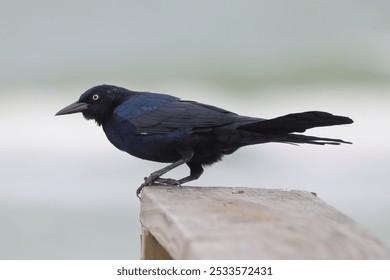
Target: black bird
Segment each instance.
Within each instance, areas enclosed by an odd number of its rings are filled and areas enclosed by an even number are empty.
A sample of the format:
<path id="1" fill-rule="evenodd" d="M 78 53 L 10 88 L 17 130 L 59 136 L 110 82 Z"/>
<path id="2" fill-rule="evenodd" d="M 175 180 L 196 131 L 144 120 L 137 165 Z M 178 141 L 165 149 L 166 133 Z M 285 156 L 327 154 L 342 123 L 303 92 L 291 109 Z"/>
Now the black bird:
<path id="1" fill-rule="evenodd" d="M 203 172 L 203 167 L 217 162 L 224 156 L 232 153 L 242 146 L 272 142 L 289 143 L 298 144 L 302 143 L 323 145 L 328 144 L 338 145 L 342 143 L 351 143 L 338 139 L 326 138 L 302 135 L 293 132 L 303 132 L 308 128 L 354 123 L 349 117 L 333 115 L 327 112 L 313 111 L 290 114 L 272 119 L 266 119 L 242 116 L 217 107 L 192 101 L 186 101 L 170 95 L 145 92 L 138 92 L 111 85 L 101 85 L 92 88 L 83 93 L 78 101 L 60 110 L 56 115 L 63 115 L 81 112 L 86 119 L 94 119 L 103 129 L 110 142 L 119 149 L 139 158 L 159 162 L 172 163 L 167 166 L 152 173 L 144 179 L 144 183 L 137 189 L 137 197 L 143 187 L 159 183 L 179 186 L 187 182 L 198 179 Z M 187 164 L 190 170 L 190 175 L 178 180 L 161 178 L 165 173 L 183 164 Z"/>

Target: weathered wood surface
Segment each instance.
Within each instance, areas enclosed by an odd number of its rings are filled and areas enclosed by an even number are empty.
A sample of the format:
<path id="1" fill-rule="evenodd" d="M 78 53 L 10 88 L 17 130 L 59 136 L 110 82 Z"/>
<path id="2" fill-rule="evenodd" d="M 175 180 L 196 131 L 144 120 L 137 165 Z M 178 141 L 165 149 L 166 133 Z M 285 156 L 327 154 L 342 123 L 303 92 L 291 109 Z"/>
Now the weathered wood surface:
<path id="1" fill-rule="evenodd" d="M 383 242 L 373 236 L 351 219 L 327 204 L 310 192 L 293 190 L 289 191 L 271 189 L 212 187 L 153 187 L 145 187 L 142 193 L 140 219 L 144 229 L 141 258 L 146 259 L 166 259 L 171 257 L 175 259 L 390 259 L 390 251 Z M 153 252 L 157 248 L 167 252 L 159 253 Z"/>
<path id="2" fill-rule="evenodd" d="M 166 250 L 161 245 L 156 239 L 146 228 L 142 227 L 141 244 L 142 249 L 141 254 L 141 259 L 148 260 L 167 260 L 172 259 L 172 258 Z"/>

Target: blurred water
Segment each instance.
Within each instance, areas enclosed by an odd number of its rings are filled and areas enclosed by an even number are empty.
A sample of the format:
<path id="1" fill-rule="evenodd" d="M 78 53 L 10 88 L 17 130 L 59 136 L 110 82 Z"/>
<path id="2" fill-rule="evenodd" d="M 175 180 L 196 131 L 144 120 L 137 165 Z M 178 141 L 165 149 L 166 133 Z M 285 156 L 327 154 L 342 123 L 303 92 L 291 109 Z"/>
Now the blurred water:
<path id="1" fill-rule="evenodd" d="M 390 223 L 388 219 L 390 195 L 388 167 L 390 163 L 389 128 L 390 115 L 388 111 L 390 82 L 390 1 L 365 1 L 225 1 L 116 1 L 112 3 L 101 1 L 4 1 L 0 2 L 0 169 L 0 259 L 123 259 L 139 257 L 139 203 L 134 194 L 143 177 L 163 165 L 133 158 L 117 150 L 108 142 L 100 128 L 79 116 L 53 117 L 58 110 L 76 100 L 83 91 L 96 84 L 111 83 L 137 90 L 163 92 L 225 108 L 241 114 L 270 118 L 288 113 L 309 110 L 323 110 L 352 117 L 356 122 L 349 126 L 313 129 L 307 134 L 342 138 L 355 143 L 336 147 L 299 146 L 272 144 L 244 148 L 208 169 L 193 186 L 239 186 L 313 190 L 325 201 L 358 221 L 379 237 L 390 242 Z M 184 166 L 172 172 L 172 178 L 188 174 Z"/>

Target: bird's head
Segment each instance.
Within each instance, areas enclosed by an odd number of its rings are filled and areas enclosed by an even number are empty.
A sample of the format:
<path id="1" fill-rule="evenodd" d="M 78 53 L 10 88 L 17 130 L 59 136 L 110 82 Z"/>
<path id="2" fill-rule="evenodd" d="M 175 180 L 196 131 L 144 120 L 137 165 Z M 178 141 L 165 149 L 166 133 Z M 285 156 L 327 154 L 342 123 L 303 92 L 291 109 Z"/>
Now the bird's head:
<path id="1" fill-rule="evenodd" d="M 69 105 L 55 114 L 57 115 L 63 115 L 76 113 L 81 112 L 86 119 L 93 119 L 100 125 L 102 124 L 110 118 L 113 111 L 117 106 L 132 95 L 132 92 L 126 89 L 110 85 L 99 85 L 101 86 L 96 86 L 88 90 L 80 96 L 79 100 Z"/>

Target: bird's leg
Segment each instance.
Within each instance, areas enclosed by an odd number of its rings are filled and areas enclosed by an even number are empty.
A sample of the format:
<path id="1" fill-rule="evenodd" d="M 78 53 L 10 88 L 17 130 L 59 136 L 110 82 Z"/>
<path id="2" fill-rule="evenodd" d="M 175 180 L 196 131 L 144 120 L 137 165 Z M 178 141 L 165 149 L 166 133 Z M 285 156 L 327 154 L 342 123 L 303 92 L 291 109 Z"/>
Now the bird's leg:
<path id="1" fill-rule="evenodd" d="M 190 161 L 193 155 L 193 151 L 187 152 L 181 152 L 183 158 L 169 165 L 150 174 L 150 176 L 145 178 L 145 182 L 137 189 L 136 193 L 138 198 L 143 187 L 153 185 L 156 181 L 162 183 L 166 184 L 168 183 L 176 185 L 181 185 L 180 181 L 175 180 L 171 179 L 165 179 L 161 178 L 161 181 L 159 180 L 162 175 L 179 166 Z"/>
<path id="2" fill-rule="evenodd" d="M 180 184 L 183 184 L 188 182 L 191 181 L 198 179 L 202 174 L 204 170 L 203 171 L 203 167 L 199 164 L 187 163 L 190 169 L 190 175 L 179 180 L 178 180 Z"/>
<path id="3" fill-rule="evenodd" d="M 166 178 L 160 178 L 156 180 L 156 182 L 168 185 L 173 185 L 180 186 L 185 183 L 198 179 L 202 174 L 204 170 L 200 164 L 196 164 L 189 162 L 191 163 L 187 163 L 190 169 L 190 175 L 179 180 Z"/>
<path id="4" fill-rule="evenodd" d="M 173 179 L 160 178 L 156 180 L 156 182 L 168 185 L 173 185 L 180 186 L 183 184 L 197 179 L 202 175 L 203 171 L 204 171 L 202 165 L 198 163 L 188 162 L 187 164 L 190 169 L 190 175 L 179 180 Z"/>

